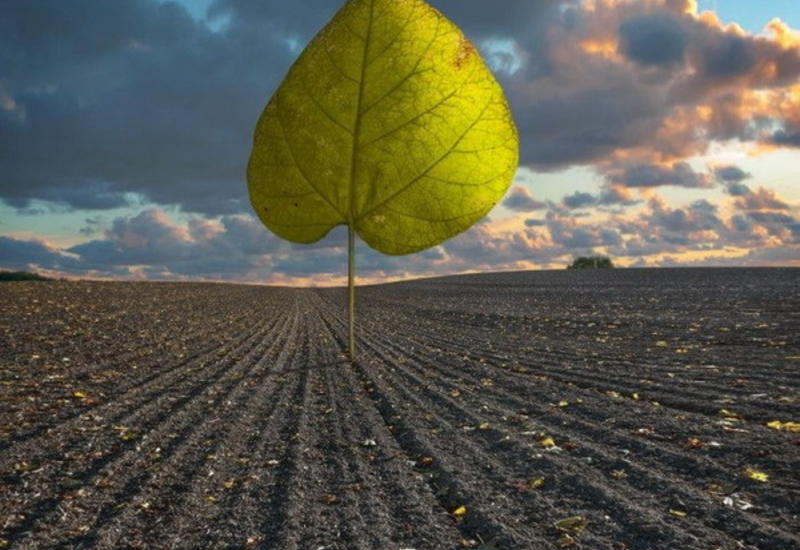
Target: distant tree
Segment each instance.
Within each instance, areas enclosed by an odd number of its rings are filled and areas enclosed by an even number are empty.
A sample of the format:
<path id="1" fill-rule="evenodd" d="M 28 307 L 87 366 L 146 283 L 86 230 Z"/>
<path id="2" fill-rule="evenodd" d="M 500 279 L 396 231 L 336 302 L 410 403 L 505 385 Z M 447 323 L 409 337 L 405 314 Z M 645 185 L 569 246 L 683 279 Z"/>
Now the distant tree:
<path id="1" fill-rule="evenodd" d="M 567 269 L 607 269 L 614 268 L 613 263 L 609 257 L 595 256 L 590 257 L 578 257 Z"/>
<path id="2" fill-rule="evenodd" d="M 19 281 L 46 281 L 51 279 L 35 273 L 20 271 L 13 272 L 11 271 L 0 271 L 0 282 Z"/>

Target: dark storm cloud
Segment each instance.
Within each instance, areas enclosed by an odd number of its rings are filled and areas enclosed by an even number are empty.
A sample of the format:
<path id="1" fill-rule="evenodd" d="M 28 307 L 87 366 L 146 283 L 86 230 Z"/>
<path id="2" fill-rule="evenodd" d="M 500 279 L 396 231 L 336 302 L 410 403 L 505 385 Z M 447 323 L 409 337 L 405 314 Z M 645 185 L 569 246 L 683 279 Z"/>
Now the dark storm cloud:
<path id="1" fill-rule="evenodd" d="M 515 186 L 502 204 L 507 208 L 519 212 L 528 212 L 547 208 L 547 204 L 543 202 L 535 200 L 528 190 L 526 188 L 519 186 Z"/>
<path id="2" fill-rule="evenodd" d="M 687 44 L 687 34 L 679 19 L 673 15 L 665 14 L 639 16 L 624 21 L 620 27 L 621 49 L 628 58 L 642 65 L 661 66 L 667 66 L 680 63 L 684 60 Z"/>
<path id="3" fill-rule="evenodd" d="M 262 22 L 259 32 L 214 32 L 192 19 L 179 4 L 140 0 L 113 2 L 44 0 L 35 2 L 12 2 L 4 4 L 0 47 L 0 81 L 14 106 L 15 120 L 6 115 L 0 123 L 0 198 L 14 206 L 26 206 L 30 200 L 39 199 L 86 209 L 104 209 L 129 204 L 125 193 L 136 193 L 158 203 L 181 205 L 185 210 L 213 214 L 237 212 L 247 208 L 243 174 L 255 119 L 291 60 L 286 42 L 268 21 Z"/>

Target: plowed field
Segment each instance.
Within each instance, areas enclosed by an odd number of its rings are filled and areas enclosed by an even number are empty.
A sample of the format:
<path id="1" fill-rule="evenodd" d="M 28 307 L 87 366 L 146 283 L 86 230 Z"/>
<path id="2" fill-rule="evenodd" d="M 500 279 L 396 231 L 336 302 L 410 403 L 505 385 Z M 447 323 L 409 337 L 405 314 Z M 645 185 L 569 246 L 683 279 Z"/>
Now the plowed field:
<path id="1" fill-rule="evenodd" d="M 340 289 L 296 289 L 210 284 L 64 282 L 3 284 L 0 296 L 0 548 L 253 548 L 303 550 L 427 550 L 477 548 L 484 550 L 577 548 L 627 550 L 800 550 L 800 433 L 767 427 L 768 421 L 800 421 L 800 270 L 698 269 L 519 273 L 442 278 L 358 289 L 358 363 L 346 362 L 341 352 L 346 340 L 345 293 Z"/>

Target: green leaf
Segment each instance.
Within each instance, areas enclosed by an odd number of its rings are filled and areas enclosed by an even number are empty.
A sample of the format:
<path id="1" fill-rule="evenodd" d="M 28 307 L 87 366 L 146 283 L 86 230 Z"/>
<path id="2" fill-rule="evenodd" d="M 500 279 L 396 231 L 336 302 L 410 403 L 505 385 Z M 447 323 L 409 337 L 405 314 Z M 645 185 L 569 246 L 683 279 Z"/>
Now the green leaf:
<path id="1" fill-rule="evenodd" d="M 465 231 L 491 210 L 508 189 L 518 163 L 518 137 L 504 94 L 471 42 L 445 17 L 422 0 L 349 0 L 305 49 L 265 109 L 257 125 L 248 170 L 250 201 L 264 224 L 278 236 L 297 243 L 315 243 L 337 225 L 349 225 L 370 246 L 384 253 L 398 255 L 421 251 Z"/>

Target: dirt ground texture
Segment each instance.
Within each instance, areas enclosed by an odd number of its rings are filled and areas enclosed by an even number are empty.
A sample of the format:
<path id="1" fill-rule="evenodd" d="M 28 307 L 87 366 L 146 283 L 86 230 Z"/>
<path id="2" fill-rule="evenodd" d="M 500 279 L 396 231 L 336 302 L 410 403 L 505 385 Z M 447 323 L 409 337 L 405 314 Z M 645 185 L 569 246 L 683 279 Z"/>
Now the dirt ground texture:
<path id="1" fill-rule="evenodd" d="M 0 548 L 177 548 L 253 548 L 299 550 L 577 549 L 646 550 L 798 550 L 800 541 L 800 434 L 772 421 L 800 422 L 800 269 L 667 269 L 512 273 L 454 277 L 362 288 L 358 291 L 358 363 L 345 362 L 346 297 L 342 289 L 296 289 L 210 284 L 91 282 L 6 283 L 0 291 Z"/>

